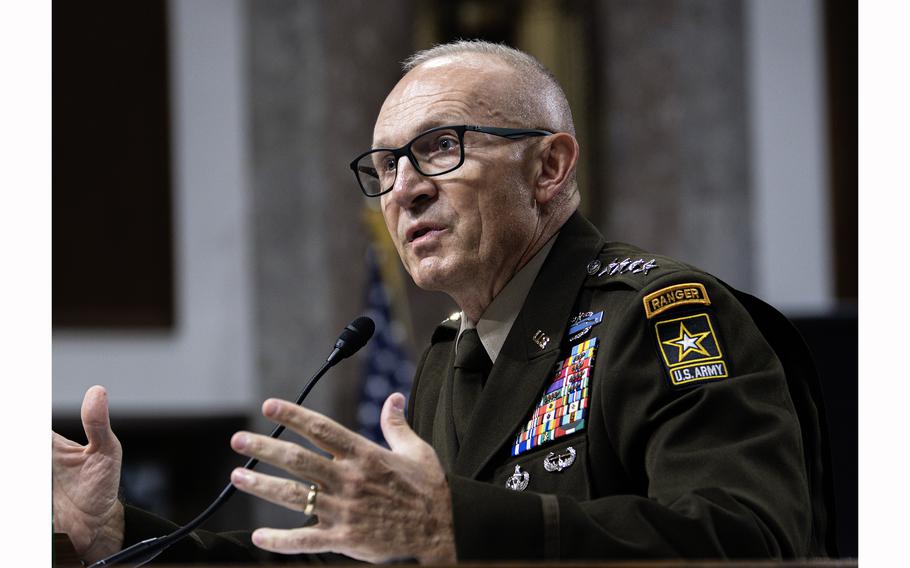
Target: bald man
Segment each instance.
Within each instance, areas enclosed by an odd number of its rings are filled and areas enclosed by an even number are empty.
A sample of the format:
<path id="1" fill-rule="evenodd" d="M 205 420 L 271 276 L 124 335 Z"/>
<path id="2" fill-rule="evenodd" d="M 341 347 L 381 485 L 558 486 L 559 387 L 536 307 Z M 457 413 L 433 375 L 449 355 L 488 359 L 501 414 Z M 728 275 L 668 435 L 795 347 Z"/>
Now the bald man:
<path id="1" fill-rule="evenodd" d="M 766 305 L 683 263 L 605 239 L 580 214 L 575 172 L 579 154 L 570 110 L 559 84 L 536 60 L 517 50 L 482 42 L 456 42 L 416 54 L 384 103 L 375 124 L 372 147 L 350 163 L 362 192 L 378 202 L 405 268 L 421 288 L 447 292 L 462 310 L 437 328 L 417 370 L 407 413 L 403 395 L 391 395 L 382 409 L 381 423 L 390 451 L 377 446 L 319 414 L 278 399 L 264 401 L 262 414 L 312 440 L 329 458 L 291 443 L 241 431 L 230 440 L 233 450 L 283 468 L 286 479 L 237 468 L 230 479 L 238 489 L 293 510 L 315 515 L 318 522 L 290 529 L 259 528 L 250 535 L 215 535 L 201 530 L 160 557 L 173 560 L 265 558 L 256 549 L 285 555 L 332 552 L 375 563 L 408 558 L 439 564 L 476 560 L 603 559 L 637 557 L 800 557 L 825 555 L 826 515 L 821 448 L 823 440 L 813 396 L 813 369 L 802 342 L 782 316 Z M 98 386 L 87 393 L 82 412 L 90 445 L 83 447 L 54 435 L 55 529 L 69 533 L 84 559 L 94 561 L 138 540 L 168 532 L 175 527 L 117 501 L 120 447 L 108 424 L 105 392 Z"/>

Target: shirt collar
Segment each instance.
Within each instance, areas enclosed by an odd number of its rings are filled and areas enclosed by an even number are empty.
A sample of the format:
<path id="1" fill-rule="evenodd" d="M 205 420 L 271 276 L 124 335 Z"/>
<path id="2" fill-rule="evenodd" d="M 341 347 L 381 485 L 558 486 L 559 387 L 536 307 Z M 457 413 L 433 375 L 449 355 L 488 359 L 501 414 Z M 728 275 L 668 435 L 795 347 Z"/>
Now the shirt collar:
<path id="1" fill-rule="evenodd" d="M 557 232 L 535 255 L 526 265 L 519 270 L 493 300 L 483 313 L 476 324 L 472 324 L 462 311 L 460 320 L 459 339 L 463 331 L 476 327 L 480 340 L 492 362 L 495 362 L 525 300 L 539 272 L 555 241 Z"/>

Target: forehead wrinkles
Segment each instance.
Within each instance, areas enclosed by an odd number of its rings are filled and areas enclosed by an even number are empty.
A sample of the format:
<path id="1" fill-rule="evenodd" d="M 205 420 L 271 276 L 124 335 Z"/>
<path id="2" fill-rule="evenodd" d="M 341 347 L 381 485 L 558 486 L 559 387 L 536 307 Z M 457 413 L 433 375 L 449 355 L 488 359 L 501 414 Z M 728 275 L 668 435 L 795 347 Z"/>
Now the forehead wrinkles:
<path id="1" fill-rule="evenodd" d="M 447 124 L 480 124 L 488 126 L 519 126 L 507 111 L 509 100 L 490 87 L 491 77 L 487 74 L 478 74 L 467 80 L 461 79 L 462 86 L 443 85 L 435 78 L 428 80 L 415 79 L 400 89 L 396 88 L 383 105 L 374 128 L 374 147 L 402 144 L 426 129 Z M 446 80 L 457 83 L 459 78 L 447 76 Z"/>
<path id="2" fill-rule="evenodd" d="M 471 113 L 472 107 L 463 96 L 449 94 L 445 96 L 431 94 L 402 98 L 383 109 L 377 122 L 377 135 L 379 129 L 386 130 L 410 130 L 421 124 L 438 117 L 442 119 L 468 117 Z"/>

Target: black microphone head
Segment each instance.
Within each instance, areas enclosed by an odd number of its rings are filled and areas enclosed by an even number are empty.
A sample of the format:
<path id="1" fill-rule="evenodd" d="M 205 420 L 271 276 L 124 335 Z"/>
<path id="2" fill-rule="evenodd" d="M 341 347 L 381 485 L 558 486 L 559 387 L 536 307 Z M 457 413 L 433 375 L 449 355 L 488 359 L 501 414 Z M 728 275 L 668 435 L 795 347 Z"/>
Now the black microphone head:
<path id="1" fill-rule="evenodd" d="M 336 352 L 334 360 L 339 361 L 352 355 L 365 345 L 372 336 L 375 330 L 375 323 L 370 317 L 362 316 L 357 318 L 347 325 L 341 333 L 335 345 Z"/>

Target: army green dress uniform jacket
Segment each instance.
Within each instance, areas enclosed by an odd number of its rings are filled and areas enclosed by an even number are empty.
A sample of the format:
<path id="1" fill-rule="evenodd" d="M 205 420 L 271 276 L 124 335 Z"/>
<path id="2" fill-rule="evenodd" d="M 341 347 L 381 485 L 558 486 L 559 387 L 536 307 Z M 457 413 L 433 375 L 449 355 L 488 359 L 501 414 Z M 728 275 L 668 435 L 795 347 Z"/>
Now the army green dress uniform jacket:
<path id="1" fill-rule="evenodd" d="M 808 386 L 813 370 L 803 342 L 784 318 L 767 305 L 735 291 L 713 277 L 690 266 L 622 244 L 605 242 L 595 228 L 577 213 L 563 226 L 490 372 L 459 447 L 452 420 L 452 369 L 458 322 L 446 322 L 437 329 L 419 365 L 409 402 L 409 417 L 416 432 L 435 447 L 449 474 L 458 560 L 662 557 L 802 557 L 823 555 L 826 519 L 819 422 Z M 575 345 L 584 347 L 597 343 L 588 374 L 584 426 L 513 455 L 522 434 Z M 588 329 L 570 333 L 571 322 L 588 316 Z"/>
<path id="2" fill-rule="evenodd" d="M 453 508 L 458 561 L 518 559 L 596 559 L 648 557 L 803 557 L 824 555 L 827 515 L 822 440 L 811 361 L 800 338 L 786 319 L 773 309 L 690 266 L 622 244 L 605 242 L 595 228 L 576 212 L 561 229 L 488 376 L 460 446 L 455 437 L 452 404 L 454 348 L 459 322 L 448 322 L 438 327 L 418 366 L 408 406 L 409 421 L 417 433 L 435 448 L 448 474 Z M 583 411 L 572 432 L 553 430 L 529 450 L 520 440 L 560 370 L 579 348 L 585 348 L 586 389 L 574 393 Z M 216 534 L 199 530 L 160 557 L 160 561 L 269 559 L 302 560 L 265 553 L 251 546 L 248 533 Z M 127 508 L 127 544 L 172 531 L 176 526 L 134 508 Z"/>

